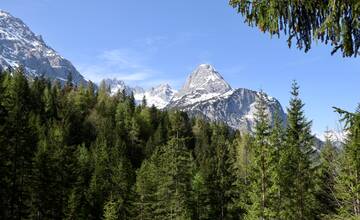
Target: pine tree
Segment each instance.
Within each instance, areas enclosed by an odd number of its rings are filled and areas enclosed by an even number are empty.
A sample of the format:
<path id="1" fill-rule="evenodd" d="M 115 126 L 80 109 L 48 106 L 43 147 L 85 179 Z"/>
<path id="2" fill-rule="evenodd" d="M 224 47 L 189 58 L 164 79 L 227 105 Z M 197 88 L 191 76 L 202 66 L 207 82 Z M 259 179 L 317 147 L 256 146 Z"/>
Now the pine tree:
<path id="1" fill-rule="evenodd" d="M 138 209 L 137 219 L 190 219 L 193 215 L 191 204 L 192 188 L 192 176 L 194 163 L 190 151 L 186 148 L 184 139 L 173 138 L 164 146 L 159 146 L 152 156 L 149 161 L 145 161 L 140 170 L 137 177 L 136 186 L 137 197 L 136 206 Z"/>
<path id="2" fill-rule="evenodd" d="M 337 200 L 335 196 L 335 184 L 337 173 L 336 175 L 337 165 L 337 152 L 335 148 L 330 140 L 328 136 L 326 136 L 325 144 L 321 150 L 320 155 L 319 161 L 320 165 L 316 168 L 316 189 L 315 193 L 318 204 L 318 211 L 320 216 L 325 217 L 331 217 L 335 214 L 338 207 Z"/>
<path id="3" fill-rule="evenodd" d="M 236 176 L 234 184 L 233 182 L 235 193 L 235 199 L 233 202 L 234 209 L 238 210 L 237 216 L 241 219 L 246 212 L 250 203 L 250 195 L 249 197 L 250 189 L 249 191 L 250 185 L 250 177 L 251 171 L 250 166 L 250 162 L 252 155 L 253 137 L 251 134 L 245 133 L 241 134 L 237 133 L 233 142 L 233 148 L 232 157 L 234 161 L 232 167 L 232 172 Z"/>
<path id="4" fill-rule="evenodd" d="M 198 220 L 208 219 L 211 217 L 210 212 L 211 214 L 211 210 L 210 199 L 209 200 L 210 194 L 209 189 L 206 183 L 205 179 L 200 171 L 199 171 L 195 173 L 195 174 L 192 181 L 193 203 L 194 208 L 193 214 L 193 218 L 191 219 L 200 219 Z"/>
<path id="5" fill-rule="evenodd" d="M 211 174 L 207 177 L 206 182 L 209 186 L 210 194 L 211 209 L 212 211 L 211 216 L 217 219 L 227 219 L 232 217 L 230 210 L 230 204 L 233 200 L 235 195 L 231 194 L 235 180 L 234 173 L 232 173 L 232 164 L 233 160 L 231 160 L 231 146 L 229 141 L 230 137 L 228 128 L 223 125 L 213 125 L 213 132 L 211 138 L 211 147 L 213 151 L 213 155 L 211 159 Z"/>
<path id="6" fill-rule="evenodd" d="M 160 160 L 159 166 L 161 166 L 160 173 L 164 175 L 159 184 L 157 195 L 160 199 L 155 213 L 159 213 L 159 217 L 163 219 L 188 219 L 192 216 L 189 197 L 191 197 L 191 184 L 193 164 L 193 160 L 190 152 L 187 150 L 184 139 L 172 138 L 165 147 L 163 156 Z"/>
<path id="7" fill-rule="evenodd" d="M 247 212 L 246 219 L 272 219 L 275 215 L 275 210 L 273 210 L 271 205 L 274 196 L 271 190 L 273 185 L 271 177 L 275 167 L 273 161 L 275 149 L 269 144 L 270 128 L 269 116 L 267 112 L 266 99 L 265 94 L 261 92 L 257 101 L 256 108 L 255 123 L 255 136 L 252 151 L 253 151 L 251 160 L 250 187 L 250 196 L 251 204 Z"/>
<path id="8" fill-rule="evenodd" d="M 156 192 L 158 185 L 158 180 L 157 169 L 154 161 L 145 160 L 142 165 L 137 174 L 135 189 L 137 197 L 134 204 L 136 208 L 137 212 L 135 219 L 144 220 L 149 220 L 154 219 L 155 215 L 154 213 L 155 209 L 155 205 L 157 202 Z M 151 160 L 156 160 L 156 156 L 153 155 Z"/>
<path id="9" fill-rule="evenodd" d="M 284 150 L 284 135 L 285 135 L 284 131 L 283 122 L 280 118 L 278 112 L 275 112 L 274 122 L 272 127 L 271 132 L 269 139 L 269 144 L 273 152 L 273 156 L 271 160 L 271 163 L 273 167 L 272 171 L 271 176 L 272 185 L 270 189 L 273 195 L 273 199 L 270 204 L 269 204 L 275 216 L 279 216 L 282 208 L 282 192 L 281 183 L 283 178 L 281 170 L 280 162 L 281 156 Z"/>
<path id="10" fill-rule="evenodd" d="M 9 148 L 7 145 L 7 131 L 6 127 L 8 126 L 6 123 L 7 116 L 7 112 L 3 104 L 5 88 L 6 87 L 5 82 L 5 78 L 9 77 L 8 73 L 2 72 L 0 70 L 0 199 L 0 213 L 0 218 L 5 219 L 7 214 L 8 201 L 6 200 L 8 190 L 9 190 L 8 178 L 10 175 L 10 171 L 7 166 L 8 159 L 7 157 L 9 152 Z"/>
<path id="11" fill-rule="evenodd" d="M 238 13 L 241 13 L 245 18 L 246 23 L 251 26 L 257 26 L 263 32 L 267 32 L 271 35 L 275 35 L 280 36 L 281 32 L 288 36 L 287 42 L 290 48 L 293 40 L 296 40 L 296 45 L 298 49 L 304 49 L 306 53 L 310 49 L 313 42 L 317 40 L 326 44 L 330 43 L 333 47 L 332 54 L 341 49 L 342 54 L 347 57 L 352 56 L 357 56 L 360 48 L 359 22 L 358 18 L 360 14 L 358 1 L 297 1 L 265 0 L 247 1 L 241 0 L 229 0 L 231 6 L 237 9 Z"/>
<path id="12" fill-rule="evenodd" d="M 117 206 L 116 202 L 112 201 L 114 200 L 110 200 L 107 202 L 106 203 L 104 207 L 104 218 L 102 219 L 107 220 L 118 220 L 119 218 L 117 213 L 117 209 L 116 205 Z"/>
<path id="13" fill-rule="evenodd" d="M 346 112 L 340 109 L 335 109 L 343 116 L 342 120 L 346 122 L 346 126 L 345 128 L 348 133 L 347 139 L 342 153 L 341 154 L 338 177 L 336 179 L 336 197 L 339 204 L 338 213 L 338 217 L 344 219 L 358 219 L 360 216 L 360 147 L 360 109 L 359 107 L 355 113 Z"/>
<path id="14" fill-rule="evenodd" d="M 30 190 L 29 186 L 31 181 L 32 161 L 32 157 L 35 151 L 36 143 L 36 135 L 30 125 L 31 111 L 30 90 L 22 68 L 18 68 L 13 74 L 13 76 L 8 75 L 4 80 L 4 92 L 1 98 L 2 105 L 7 113 L 4 125 L 6 130 L 6 142 L 1 147 L 1 152 L 5 153 L 1 159 L 6 163 L 5 174 L 5 187 L 6 191 L 3 199 L 6 205 L 5 217 L 14 219 L 26 217 L 29 213 Z"/>
<path id="15" fill-rule="evenodd" d="M 311 160 L 311 156 L 313 155 L 313 137 L 311 134 L 311 122 L 307 121 L 304 115 L 303 108 L 304 105 L 302 101 L 299 97 L 299 86 L 295 81 L 292 86 L 292 97 L 289 104 L 287 121 L 285 147 L 281 154 L 280 163 L 281 174 L 282 176 L 281 188 L 283 204 L 282 210 L 280 214 L 280 219 L 314 219 L 314 208 L 316 207 L 314 195 L 314 177 Z"/>

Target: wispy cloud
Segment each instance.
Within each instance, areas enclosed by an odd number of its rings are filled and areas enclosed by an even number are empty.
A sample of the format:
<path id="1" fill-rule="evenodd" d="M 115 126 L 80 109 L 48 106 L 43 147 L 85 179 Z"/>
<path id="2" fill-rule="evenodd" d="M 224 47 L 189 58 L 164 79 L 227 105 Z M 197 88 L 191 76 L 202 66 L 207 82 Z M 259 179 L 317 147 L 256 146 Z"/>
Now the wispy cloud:
<path id="1" fill-rule="evenodd" d="M 78 65 L 80 72 L 84 74 L 86 78 L 95 82 L 98 82 L 106 78 L 115 78 L 129 82 L 140 81 L 146 80 L 152 76 L 157 74 L 157 71 L 142 64 L 145 58 L 141 55 L 131 50 L 123 49 L 106 50 L 99 54 L 91 64 L 84 64 Z"/>
<path id="2" fill-rule="evenodd" d="M 172 47 L 185 44 L 193 38 L 205 37 L 201 34 L 198 34 L 182 32 L 175 35 L 176 36 L 160 35 L 156 35 L 141 37 L 129 43 L 125 48 L 111 49 L 103 51 L 90 60 L 85 63 L 78 63 L 77 67 L 82 74 L 88 79 L 97 83 L 106 78 L 116 78 L 124 81 L 132 85 L 138 85 L 146 87 L 154 86 L 160 83 L 167 83 L 177 87 L 180 85 L 181 80 L 173 78 L 171 75 L 164 73 L 157 68 L 151 65 L 158 56 L 161 51 L 171 50 Z M 199 60 L 205 61 L 210 59 L 211 55 L 209 52 L 205 51 L 199 55 Z"/>
<path id="3" fill-rule="evenodd" d="M 91 64 L 78 64 L 77 67 L 79 70 L 87 79 L 97 83 L 104 79 L 110 78 L 114 78 L 125 81 L 128 84 L 133 86 L 138 85 L 147 88 L 155 86 L 163 83 L 167 83 L 173 86 L 178 86 L 178 80 L 176 79 L 167 78 L 167 75 L 147 64 L 152 57 L 147 53 L 140 53 L 134 50 L 128 49 L 114 49 L 104 51 L 95 57 Z"/>

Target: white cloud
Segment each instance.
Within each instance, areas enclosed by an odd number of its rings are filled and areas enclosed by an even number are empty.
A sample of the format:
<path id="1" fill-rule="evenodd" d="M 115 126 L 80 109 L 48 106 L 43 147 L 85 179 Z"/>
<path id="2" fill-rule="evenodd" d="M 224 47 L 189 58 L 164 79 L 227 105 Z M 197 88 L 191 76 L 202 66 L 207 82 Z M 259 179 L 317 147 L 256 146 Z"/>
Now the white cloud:
<path id="1" fill-rule="evenodd" d="M 141 81 L 146 80 L 151 77 L 157 74 L 159 72 L 155 70 L 143 65 L 145 58 L 133 51 L 124 49 L 114 49 L 105 51 L 98 55 L 94 61 L 90 64 L 81 64 L 77 66 L 79 70 L 86 78 L 95 82 L 99 82 L 103 79 L 110 78 L 116 78 L 128 82 Z"/>

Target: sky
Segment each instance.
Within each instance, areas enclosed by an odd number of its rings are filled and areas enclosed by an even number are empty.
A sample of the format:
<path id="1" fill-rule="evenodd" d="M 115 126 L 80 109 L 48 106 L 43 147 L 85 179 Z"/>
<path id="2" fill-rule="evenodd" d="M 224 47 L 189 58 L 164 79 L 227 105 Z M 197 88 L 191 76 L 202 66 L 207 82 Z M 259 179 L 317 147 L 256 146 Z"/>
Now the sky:
<path id="1" fill-rule="evenodd" d="M 182 0 L 178 1 L 158 0 L 100 0 L 1 0 L 0 8 L 23 20 L 36 34 L 41 34 L 45 42 L 74 64 L 79 71 L 88 79 L 97 82 L 104 78 L 119 78 L 131 85 L 138 85 L 147 88 L 162 83 L 168 83 L 177 89 L 181 88 L 187 77 L 200 63 L 211 63 L 230 85 L 234 88 L 262 89 L 271 96 L 276 97 L 285 109 L 289 103 L 291 82 L 296 79 L 301 87 L 301 97 L 305 103 L 305 113 L 308 119 L 313 121 L 313 132 L 321 134 L 328 128 L 339 128 L 339 117 L 331 107 L 336 106 L 353 112 L 360 101 L 360 58 L 343 58 L 340 54 L 330 55 L 331 47 L 315 42 L 310 52 L 306 53 L 295 48 L 288 49 L 285 37 L 272 37 L 244 24 L 242 16 L 236 13 L 236 10 L 229 6 L 227 0 Z"/>

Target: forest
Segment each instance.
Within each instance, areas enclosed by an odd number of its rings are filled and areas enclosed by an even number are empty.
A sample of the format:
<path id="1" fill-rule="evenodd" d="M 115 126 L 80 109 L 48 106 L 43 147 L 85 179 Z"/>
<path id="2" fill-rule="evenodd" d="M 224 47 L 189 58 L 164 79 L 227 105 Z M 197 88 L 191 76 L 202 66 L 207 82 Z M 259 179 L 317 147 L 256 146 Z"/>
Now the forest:
<path id="1" fill-rule="evenodd" d="M 0 73 L 0 219 L 91 219 L 120 220 L 135 219 L 141 220 L 154 219 L 164 220 L 207 219 L 281 219 L 299 220 L 306 219 L 360 219 L 360 113 L 335 109 L 344 122 L 348 135 L 343 147 L 337 149 L 328 138 L 321 149 L 314 148 L 314 137 L 311 131 L 311 120 L 306 118 L 298 84 L 293 82 L 287 112 L 287 121 L 276 120 L 272 125 L 269 121 L 265 104 L 265 93 L 261 93 L 257 106 L 255 133 L 250 134 L 234 131 L 224 124 L 199 118 L 191 118 L 184 112 L 172 110 L 159 110 L 154 107 L 146 107 L 146 98 L 139 104 L 135 103 L 134 97 L 121 90 L 113 97 L 104 83 L 98 87 L 91 83 L 85 86 L 73 84 L 70 74 L 67 83 L 51 82 L 42 76 L 31 80 L 26 77 L 22 68 Z"/>

